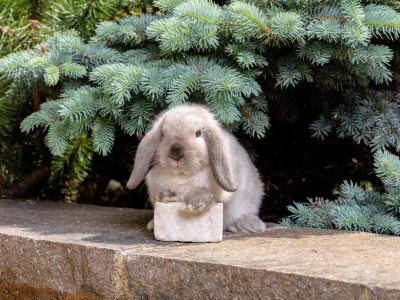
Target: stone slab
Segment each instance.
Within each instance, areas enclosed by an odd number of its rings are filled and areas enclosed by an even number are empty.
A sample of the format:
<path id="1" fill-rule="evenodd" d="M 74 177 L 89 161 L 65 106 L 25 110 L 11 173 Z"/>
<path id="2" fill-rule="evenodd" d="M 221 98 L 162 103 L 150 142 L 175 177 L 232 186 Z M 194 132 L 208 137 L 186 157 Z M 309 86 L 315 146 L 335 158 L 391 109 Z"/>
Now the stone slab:
<path id="1" fill-rule="evenodd" d="M 152 218 L 152 211 L 47 202 L 0 200 L 0 296 L 13 293 L 24 288 L 24 293 L 31 293 L 41 300 L 40 293 L 54 293 L 76 299 L 174 299 L 178 297 L 182 299 L 387 299 L 400 299 L 400 268 L 398 262 L 400 255 L 400 238 L 373 234 L 270 226 L 266 232 L 252 235 L 224 233 L 223 242 L 193 244 L 173 242 L 169 243 L 156 241 L 152 233 L 146 230 L 146 223 Z"/>
<path id="2" fill-rule="evenodd" d="M 222 241 L 223 231 L 223 204 L 219 203 L 213 203 L 207 211 L 201 214 L 188 213 L 186 210 L 186 204 L 181 202 L 157 202 L 154 211 L 154 234 L 156 240 L 162 241 L 199 242 L 218 242 Z"/>

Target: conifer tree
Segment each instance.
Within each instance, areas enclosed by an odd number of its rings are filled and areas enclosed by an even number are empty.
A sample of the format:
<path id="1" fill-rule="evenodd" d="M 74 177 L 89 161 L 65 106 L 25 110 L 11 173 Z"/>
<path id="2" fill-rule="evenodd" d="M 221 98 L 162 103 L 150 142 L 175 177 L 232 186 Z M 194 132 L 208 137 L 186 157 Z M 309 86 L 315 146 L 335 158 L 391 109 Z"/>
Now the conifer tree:
<path id="1" fill-rule="evenodd" d="M 283 219 L 281 223 L 290 226 L 300 226 L 321 228 L 351 230 L 371 232 L 395 235 L 400 235 L 400 158 L 392 154 L 386 150 L 378 150 L 374 156 L 374 162 L 376 175 L 383 181 L 384 191 L 381 193 L 370 187 L 363 187 L 350 181 L 344 181 L 341 185 L 338 192 L 338 198 L 333 201 L 321 198 L 309 199 L 309 203 L 305 204 L 301 203 L 297 203 L 287 208 L 293 213 L 290 217 Z"/>
<path id="2" fill-rule="evenodd" d="M 48 86 L 39 81 L 31 80 L 27 82 L 19 81 L 19 75 L 15 74 L 18 80 L 10 80 L 3 77 L 0 82 L 0 187 L 9 187 L 0 189 L 0 195 L 11 196 L 23 196 L 29 193 L 36 185 L 44 183 L 50 177 L 48 184 L 54 190 L 60 190 L 66 200 L 76 200 L 79 187 L 87 175 L 91 165 L 91 145 L 84 134 L 72 141 L 63 155 L 51 157 L 43 147 L 43 136 L 40 132 L 27 136 L 20 131 L 19 124 L 22 119 L 34 111 L 39 109 L 41 103 L 59 95 L 60 87 L 52 85 Z M 50 0 L 38 1 L 22 0 L 0 2 L 0 57 L 10 52 L 32 47 L 42 41 L 44 36 L 51 34 L 58 30 L 63 30 L 73 28 L 80 31 L 83 36 L 93 35 L 95 25 L 101 20 L 111 19 L 118 15 L 122 17 L 128 14 L 131 10 L 129 1 L 114 1 L 92 0 L 88 1 L 74 0 Z M 43 46 L 40 51 L 47 51 Z"/>
<path id="3" fill-rule="evenodd" d="M 47 142 L 53 154 L 62 154 L 66 148 L 69 140 L 80 134 L 91 131 L 95 150 L 103 155 L 109 153 L 113 144 L 115 128 L 119 127 L 128 134 L 143 134 L 148 123 L 154 113 L 168 105 L 173 106 L 190 100 L 204 102 L 213 110 L 223 123 L 234 128 L 242 127 L 249 135 L 262 137 L 268 127 L 268 118 L 266 114 L 268 91 L 263 91 L 255 78 L 264 77 L 282 89 L 297 85 L 302 81 L 314 82 L 318 86 L 337 90 L 390 82 L 393 76 L 389 66 L 393 56 L 393 49 L 381 42 L 399 39 L 400 31 L 400 14 L 390 7 L 375 4 L 363 5 L 357 1 L 332 1 L 332 6 L 291 2 L 277 6 L 238 1 L 222 7 L 205 0 L 187 1 L 155 1 L 162 13 L 127 17 L 117 22 L 101 22 L 96 29 L 96 35 L 87 43 L 74 31 L 55 34 L 33 49 L 11 54 L 0 60 L 1 72 L 10 79 L 18 77 L 27 84 L 62 85 L 63 91 L 58 99 L 43 104 L 40 111 L 29 116 L 21 125 L 22 130 L 27 132 L 41 126 L 47 129 Z M 268 53 L 278 49 L 279 53 L 268 61 Z"/>
<path id="4" fill-rule="evenodd" d="M 14 101 L 16 93 L 21 100 L 28 96 L 26 90 L 16 82 L 2 79 L 0 82 L 0 186 L 8 183 L 12 183 L 21 173 L 31 171 L 26 163 L 26 157 L 21 149 L 25 147 L 28 152 L 32 152 L 36 147 L 33 136 L 27 137 L 20 134 L 19 125 L 22 117 L 27 116 L 23 112 L 25 108 L 20 101 Z M 36 9 L 33 2 L 25 0 L 18 0 L 14 1 L 2 1 L 0 4 L 0 56 L 16 51 L 30 47 L 37 43 L 42 38 L 41 31 L 41 23 L 35 19 Z M 31 160 L 31 164 L 36 164 L 39 158 L 32 155 Z"/>

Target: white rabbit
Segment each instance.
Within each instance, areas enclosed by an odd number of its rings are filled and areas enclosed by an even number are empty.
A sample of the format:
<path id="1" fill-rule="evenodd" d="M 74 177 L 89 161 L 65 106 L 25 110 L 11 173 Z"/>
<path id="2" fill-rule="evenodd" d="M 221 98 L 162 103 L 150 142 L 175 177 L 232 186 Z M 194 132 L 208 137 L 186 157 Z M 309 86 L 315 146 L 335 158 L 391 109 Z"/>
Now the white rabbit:
<path id="1" fill-rule="evenodd" d="M 214 115 L 204 106 L 193 104 L 184 104 L 160 113 L 152 128 L 143 138 L 139 144 L 135 158 L 133 170 L 127 184 L 128 189 L 134 189 L 145 177 L 151 203 L 154 207 L 156 201 L 181 201 L 187 203 L 187 209 L 196 213 L 200 213 L 208 208 L 212 202 L 220 202 L 224 204 L 224 229 L 235 232 L 260 232 L 265 230 L 266 226 L 258 216 L 259 209 L 263 194 L 263 185 L 258 172 L 247 153 L 234 136 L 222 128 Z M 149 230 L 153 229 L 153 220 L 148 225 Z"/>

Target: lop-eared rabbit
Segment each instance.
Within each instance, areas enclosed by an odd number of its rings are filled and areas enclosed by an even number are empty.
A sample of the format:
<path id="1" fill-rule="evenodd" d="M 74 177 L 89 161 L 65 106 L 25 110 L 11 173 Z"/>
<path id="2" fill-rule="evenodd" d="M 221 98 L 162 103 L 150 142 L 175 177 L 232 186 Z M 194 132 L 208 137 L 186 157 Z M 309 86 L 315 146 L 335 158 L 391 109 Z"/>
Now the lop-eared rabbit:
<path id="1" fill-rule="evenodd" d="M 234 232 L 260 232 L 265 230 L 266 226 L 258 216 L 259 209 L 263 194 L 263 184 L 256 168 L 253 164 L 248 154 L 233 135 L 222 128 L 216 118 L 205 106 L 194 104 L 184 104 L 165 111 L 160 114 L 154 123 L 151 130 L 144 136 L 139 145 L 135 157 L 133 170 L 127 184 L 128 189 L 135 189 L 144 178 L 148 188 L 149 197 L 153 207 L 157 201 L 179 201 L 187 203 L 187 210 L 193 213 L 201 213 L 208 209 L 209 205 L 214 202 L 223 203 L 224 211 L 224 229 Z M 147 226 L 149 230 L 153 230 L 153 219 Z"/>

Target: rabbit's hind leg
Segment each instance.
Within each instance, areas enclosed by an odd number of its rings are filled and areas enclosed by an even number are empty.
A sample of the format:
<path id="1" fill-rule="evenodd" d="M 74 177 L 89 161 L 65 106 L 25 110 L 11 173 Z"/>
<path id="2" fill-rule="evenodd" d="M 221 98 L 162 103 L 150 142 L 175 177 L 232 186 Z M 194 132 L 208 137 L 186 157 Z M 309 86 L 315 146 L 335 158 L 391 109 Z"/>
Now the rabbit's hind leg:
<path id="1" fill-rule="evenodd" d="M 266 230 L 266 226 L 265 224 L 257 215 L 253 214 L 246 214 L 244 215 L 243 215 L 237 220 L 232 224 L 227 227 L 227 230 L 232 232 L 239 233 L 253 233 L 262 232 Z"/>
<path id="2" fill-rule="evenodd" d="M 154 230 L 154 219 L 151 219 L 147 224 L 147 230 L 152 231 L 150 230 Z"/>

